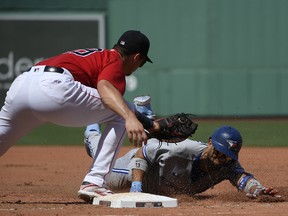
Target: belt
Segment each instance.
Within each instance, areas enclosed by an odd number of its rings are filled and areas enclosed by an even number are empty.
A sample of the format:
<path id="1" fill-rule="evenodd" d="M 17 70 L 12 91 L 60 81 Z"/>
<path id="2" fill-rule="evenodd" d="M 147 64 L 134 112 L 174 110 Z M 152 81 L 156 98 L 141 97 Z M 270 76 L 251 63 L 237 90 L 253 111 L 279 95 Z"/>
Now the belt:
<path id="1" fill-rule="evenodd" d="M 51 72 L 58 73 L 62 74 L 64 71 L 64 69 L 60 67 L 48 66 L 33 66 L 33 67 L 27 70 L 27 71 L 34 72 Z"/>
<path id="2" fill-rule="evenodd" d="M 59 67 L 47 66 L 45 66 L 44 71 L 45 72 L 50 72 L 61 73 L 61 75 L 64 71 L 64 69 Z"/>

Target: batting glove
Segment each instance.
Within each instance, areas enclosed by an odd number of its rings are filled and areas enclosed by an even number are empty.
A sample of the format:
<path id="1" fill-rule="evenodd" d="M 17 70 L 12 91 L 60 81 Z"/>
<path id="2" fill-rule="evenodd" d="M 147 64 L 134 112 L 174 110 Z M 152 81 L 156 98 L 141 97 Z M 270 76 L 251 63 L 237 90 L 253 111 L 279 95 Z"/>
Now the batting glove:
<path id="1" fill-rule="evenodd" d="M 130 189 L 130 192 L 142 192 L 142 182 L 140 181 L 133 181 Z"/>

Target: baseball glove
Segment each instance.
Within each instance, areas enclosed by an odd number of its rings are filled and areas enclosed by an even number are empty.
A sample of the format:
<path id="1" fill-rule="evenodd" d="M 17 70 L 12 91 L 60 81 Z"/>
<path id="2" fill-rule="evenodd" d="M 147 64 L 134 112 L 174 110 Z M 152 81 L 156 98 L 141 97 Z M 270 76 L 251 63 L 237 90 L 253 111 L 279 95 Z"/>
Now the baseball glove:
<path id="1" fill-rule="evenodd" d="M 147 133 L 149 139 L 151 138 L 155 138 L 159 140 L 159 141 L 166 142 L 175 143 L 180 142 L 186 139 L 194 134 L 197 129 L 198 125 L 198 124 L 194 123 L 192 119 L 194 116 L 191 114 L 181 113 L 180 113 L 164 118 L 157 119 L 154 121 L 159 124 L 160 128 L 161 129 L 150 133 Z"/>

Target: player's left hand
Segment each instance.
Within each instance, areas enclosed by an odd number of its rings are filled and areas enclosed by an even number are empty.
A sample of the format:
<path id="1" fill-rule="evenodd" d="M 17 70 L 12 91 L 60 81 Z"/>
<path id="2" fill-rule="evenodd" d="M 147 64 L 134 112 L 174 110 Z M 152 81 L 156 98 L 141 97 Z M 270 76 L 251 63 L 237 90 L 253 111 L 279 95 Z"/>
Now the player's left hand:
<path id="1" fill-rule="evenodd" d="M 278 192 L 279 191 L 273 188 L 274 187 L 269 187 L 267 188 L 266 188 L 261 192 L 259 198 L 261 199 L 258 201 L 263 202 L 282 202 L 286 201 L 285 197 L 281 196 Z"/>
<path id="2" fill-rule="evenodd" d="M 148 134 L 148 138 L 155 138 L 162 142 L 166 142 L 175 143 L 180 142 L 186 139 L 194 134 L 197 129 L 198 125 L 193 121 L 194 115 L 190 114 L 183 113 L 179 113 L 165 118 L 155 119 L 154 124 L 156 122 L 159 126 L 159 130 L 155 130 L 149 133 Z"/>
<path id="3" fill-rule="evenodd" d="M 277 193 L 278 195 L 278 190 L 277 190 L 272 187 L 267 187 L 269 188 L 266 188 L 260 192 L 260 195 L 263 195 L 276 196 Z"/>
<path id="4" fill-rule="evenodd" d="M 278 190 L 277 190 L 272 187 L 264 187 L 263 189 L 258 192 L 260 193 L 249 194 L 251 193 L 246 194 L 246 196 L 252 199 L 255 199 L 259 198 L 259 201 L 262 202 L 281 202 L 285 201 L 285 198 L 279 194 Z"/>

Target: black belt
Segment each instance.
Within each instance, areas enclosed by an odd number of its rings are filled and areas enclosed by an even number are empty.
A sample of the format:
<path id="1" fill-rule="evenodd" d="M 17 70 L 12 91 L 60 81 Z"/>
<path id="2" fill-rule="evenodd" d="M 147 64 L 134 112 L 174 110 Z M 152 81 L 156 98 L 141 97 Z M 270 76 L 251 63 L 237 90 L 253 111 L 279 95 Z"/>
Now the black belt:
<path id="1" fill-rule="evenodd" d="M 45 72 L 53 72 L 62 74 L 64 71 L 64 69 L 59 67 L 49 66 L 45 66 L 44 70 L 42 71 Z M 39 71 L 38 68 L 35 68 L 33 72 L 35 72 Z M 26 71 L 29 71 L 33 68 L 30 68 Z"/>
<path id="2" fill-rule="evenodd" d="M 61 73 L 61 75 L 64 71 L 64 69 L 59 67 L 47 66 L 45 66 L 44 71 L 45 72 L 50 72 Z"/>

